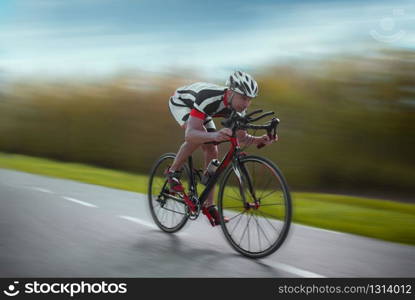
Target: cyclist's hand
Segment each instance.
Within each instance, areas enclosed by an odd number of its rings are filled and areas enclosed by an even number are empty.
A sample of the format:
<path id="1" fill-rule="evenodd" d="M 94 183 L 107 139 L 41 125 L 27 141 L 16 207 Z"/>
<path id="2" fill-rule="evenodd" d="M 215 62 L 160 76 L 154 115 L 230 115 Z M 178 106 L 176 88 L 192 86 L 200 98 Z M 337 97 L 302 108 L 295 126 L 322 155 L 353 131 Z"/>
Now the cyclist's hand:
<path id="1" fill-rule="evenodd" d="M 266 134 L 264 134 L 264 135 L 258 138 L 256 142 L 257 145 L 267 145 L 272 143 L 278 140 L 278 136 L 276 134 L 275 138 L 271 138 Z"/>
<path id="2" fill-rule="evenodd" d="M 220 142 L 229 140 L 229 139 L 232 135 L 232 130 L 228 128 L 222 128 L 222 129 L 216 132 L 215 131 L 214 140 L 216 142 Z"/>

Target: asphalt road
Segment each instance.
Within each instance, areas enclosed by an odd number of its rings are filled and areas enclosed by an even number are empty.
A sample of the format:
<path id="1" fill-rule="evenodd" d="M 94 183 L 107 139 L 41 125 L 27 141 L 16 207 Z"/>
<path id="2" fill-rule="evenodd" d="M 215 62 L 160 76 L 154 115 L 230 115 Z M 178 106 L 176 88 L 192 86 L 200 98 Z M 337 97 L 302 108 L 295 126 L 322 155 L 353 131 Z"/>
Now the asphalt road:
<path id="1" fill-rule="evenodd" d="M 228 244 L 219 227 L 212 228 L 203 216 L 196 221 L 189 221 L 185 228 L 177 234 L 162 233 L 154 224 L 148 211 L 146 195 L 71 181 L 0 169 L 0 277 L 274 277 L 415 277 L 415 247 L 381 241 L 374 239 L 298 225 L 294 225 L 286 242 L 275 254 L 260 260 L 248 259 L 235 252 Z"/>

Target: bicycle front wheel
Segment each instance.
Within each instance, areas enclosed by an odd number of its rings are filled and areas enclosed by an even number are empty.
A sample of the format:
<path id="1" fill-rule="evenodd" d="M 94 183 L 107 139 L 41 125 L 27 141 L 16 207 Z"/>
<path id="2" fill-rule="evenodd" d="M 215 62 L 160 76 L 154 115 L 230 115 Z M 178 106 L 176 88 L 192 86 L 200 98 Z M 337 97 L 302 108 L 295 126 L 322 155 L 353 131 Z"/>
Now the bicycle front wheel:
<path id="1" fill-rule="evenodd" d="M 242 182 L 238 178 L 233 168 L 228 168 L 224 176 L 219 190 L 218 207 L 221 218 L 226 215 L 230 220 L 226 223 L 222 222 L 222 229 L 226 238 L 232 247 L 243 255 L 252 258 L 260 258 L 274 253 L 282 244 L 286 238 L 290 227 L 292 211 L 291 198 L 287 184 L 281 172 L 275 164 L 267 159 L 257 156 L 246 156 L 241 159 L 238 167 Z"/>
<path id="2" fill-rule="evenodd" d="M 161 229 L 166 232 L 171 233 L 178 231 L 185 225 L 188 219 L 186 203 L 185 204 L 183 199 L 178 195 L 169 195 L 169 186 L 164 173 L 172 164 L 175 158 L 175 153 L 168 153 L 161 156 L 152 168 L 150 175 L 148 189 L 148 197 L 150 210 L 154 221 L 158 226 Z M 185 189 L 187 189 L 189 182 L 189 172 L 186 165 L 182 170 L 182 177 L 181 181 Z"/>

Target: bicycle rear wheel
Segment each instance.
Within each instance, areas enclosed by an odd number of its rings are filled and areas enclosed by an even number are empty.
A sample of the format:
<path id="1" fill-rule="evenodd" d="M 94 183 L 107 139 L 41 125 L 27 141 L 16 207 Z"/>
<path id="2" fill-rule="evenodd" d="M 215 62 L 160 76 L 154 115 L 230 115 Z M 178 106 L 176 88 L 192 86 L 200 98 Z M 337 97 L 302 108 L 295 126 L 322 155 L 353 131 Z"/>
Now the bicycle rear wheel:
<path id="1" fill-rule="evenodd" d="M 151 171 L 149 180 L 148 191 L 149 208 L 154 221 L 158 226 L 162 230 L 169 233 L 177 232 L 179 230 L 185 225 L 188 219 L 187 208 L 182 198 L 178 195 L 169 195 L 169 186 L 164 173 L 168 167 L 172 165 L 175 157 L 175 153 L 166 153 L 160 157 L 154 165 Z M 181 181 L 185 189 L 188 190 L 189 179 L 189 172 L 187 166 L 182 168 Z"/>
<path id="2" fill-rule="evenodd" d="M 250 258 L 260 258 L 274 253 L 282 244 L 286 238 L 290 227 L 292 211 L 291 199 L 288 187 L 282 173 L 275 164 L 267 159 L 257 156 L 246 156 L 240 160 L 239 168 L 242 175 L 242 185 L 239 181 L 232 167 L 228 168 L 224 176 L 219 190 L 218 207 L 221 218 L 225 215 L 231 220 L 227 223 L 222 223 L 222 229 L 227 240 L 235 250 Z"/>

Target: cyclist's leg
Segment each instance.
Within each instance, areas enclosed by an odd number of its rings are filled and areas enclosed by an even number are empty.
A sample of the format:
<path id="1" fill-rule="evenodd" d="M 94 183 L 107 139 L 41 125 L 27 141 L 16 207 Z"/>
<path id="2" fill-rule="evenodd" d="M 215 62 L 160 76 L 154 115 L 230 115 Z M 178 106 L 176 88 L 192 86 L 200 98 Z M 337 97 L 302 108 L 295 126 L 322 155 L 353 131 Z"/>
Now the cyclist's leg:
<path id="1" fill-rule="evenodd" d="M 203 143 L 202 148 L 204 155 L 204 160 L 205 166 L 204 164 L 205 170 L 212 159 L 217 159 L 218 157 L 218 149 L 217 145 L 211 144 L 204 144 Z M 207 132 L 216 132 L 216 127 L 211 117 L 207 118 L 204 124 L 204 128 L 205 127 Z"/>
<path id="2" fill-rule="evenodd" d="M 204 154 L 204 158 L 205 170 L 212 159 L 218 159 L 218 149 L 217 145 L 211 144 L 204 144 L 203 143 L 202 148 Z M 215 187 L 213 187 L 206 200 L 204 204 L 204 207 L 209 207 L 213 205 L 214 205 L 214 199 Z M 212 119 L 213 118 L 208 118 L 204 124 L 205 127 L 208 132 L 212 132 L 216 131 L 216 127 Z"/>
<path id="3" fill-rule="evenodd" d="M 174 118 L 180 126 L 181 128 L 186 129 L 186 123 L 190 115 L 191 108 L 178 104 L 177 105 L 178 100 L 173 97 L 169 101 L 169 107 L 170 111 Z M 179 149 L 173 163 L 170 167 L 170 171 L 174 172 L 181 169 L 181 168 L 185 163 L 187 159 L 196 149 L 200 145 L 193 144 L 186 142 L 184 142 Z"/>
<path id="4" fill-rule="evenodd" d="M 180 169 L 186 162 L 188 158 L 200 145 L 198 144 L 193 144 L 188 142 L 184 142 L 181 146 L 171 167 L 170 166 L 170 171 L 174 172 L 175 171 L 180 170 Z"/>
<path id="5" fill-rule="evenodd" d="M 208 218 L 212 225 L 218 225 L 221 223 L 220 218 L 218 211 L 214 205 L 215 186 L 213 186 L 212 189 L 204 203 L 202 211 Z M 203 144 L 202 149 L 204 153 L 205 165 L 205 170 L 212 159 L 218 159 L 218 149 L 217 145 L 209 144 Z M 204 124 L 205 127 L 208 132 L 212 132 L 216 131 L 216 128 L 212 118 L 208 118 Z M 227 223 L 230 219 L 224 216 L 224 222 Z"/>

